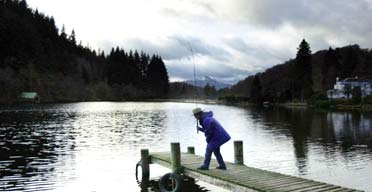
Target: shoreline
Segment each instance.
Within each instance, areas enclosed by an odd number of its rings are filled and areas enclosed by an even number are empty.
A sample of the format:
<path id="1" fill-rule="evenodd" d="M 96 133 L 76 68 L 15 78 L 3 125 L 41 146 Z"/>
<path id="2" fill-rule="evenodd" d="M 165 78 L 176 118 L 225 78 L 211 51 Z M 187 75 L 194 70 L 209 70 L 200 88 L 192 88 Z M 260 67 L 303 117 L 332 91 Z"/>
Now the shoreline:
<path id="1" fill-rule="evenodd" d="M 171 102 L 186 103 L 190 103 L 207 104 L 221 104 L 218 100 L 212 99 L 196 99 L 198 100 L 192 99 L 149 99 L 147 100 L 142 100 L 142 102 Z"/>
<path id="2" fill-rule="evenodd" d="M 49 104 L 68 103 L 88 102 L 169 102 L 188 103 L 208 104 L 226 104 L 223 102 L 221 102 L 215 99 L 196 99 L 198 100 L 192 99 L 130 99 L 126 100 L 71 100 L 51 101 L 52 100 L 37 102 L 39 103 L 28 101 L 23 102 L 15 101 L 7 101 L 9 102 L 0 101 L 0 105 L 8 105 L 27 104 Z"/>
<path id="3" fill-rule="evenodd" d="M 303 102 L 292 102 L 278 103 L 274 103 L 267 105 L 261 105 L 245 101 L 239 102 L 229 102 L 221 100 L 213 99 L 196 99 L 198 100 L 192 99 L 131 99 L 129 100 L 123 100 L 119 101 L 115 100 L 102 100 L 80 101 L 67 101 L 69 100 L 63 101 L 46 101 L 38 103 L 28 102 L 0 102 L 0 105 L 5 106 L 9 105 L 28 104 L 53 104 L 64 103 L 87 102 L 165 102 L 188 103 L 207 104 L 222 105 L 226 105 L 243 107 L 254 106 L 275 107 L 298 108 L 302 108 L 325 109 L 327 110 L 350 111 L 372 112 L 372 104 L 342 105 L 337 105 L 325 108 L 320 107 L 316 107 L 307 103 Z"/>

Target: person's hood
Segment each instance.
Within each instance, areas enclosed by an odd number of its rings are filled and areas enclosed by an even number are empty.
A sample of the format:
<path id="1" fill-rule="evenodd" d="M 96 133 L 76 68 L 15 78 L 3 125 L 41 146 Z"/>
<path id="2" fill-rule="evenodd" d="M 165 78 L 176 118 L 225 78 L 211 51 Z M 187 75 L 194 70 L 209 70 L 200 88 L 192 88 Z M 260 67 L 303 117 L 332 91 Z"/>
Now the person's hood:
<path id="1" fill-rule="evenodd" d="M 213 112 L 211 111 L 207 112 L 204 112 L 203 114 L 203 118 L 208 117 L 213 117 Z"/>

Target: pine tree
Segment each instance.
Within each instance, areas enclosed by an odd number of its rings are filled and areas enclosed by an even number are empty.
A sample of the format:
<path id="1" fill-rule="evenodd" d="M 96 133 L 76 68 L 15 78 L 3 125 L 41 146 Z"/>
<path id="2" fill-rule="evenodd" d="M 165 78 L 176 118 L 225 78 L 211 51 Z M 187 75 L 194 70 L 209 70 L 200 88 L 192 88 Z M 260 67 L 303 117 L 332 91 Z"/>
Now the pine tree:
<path id="1" fill-rule="evenodd" d="M 305 39 L 303 39 L 298 48 L 298 51 L 294 62 L 292 65 L 291 75 L 291 79 L 292 83 L 291 82 L 292 97 L 296 99 L 308 99 L 312 94 L 312 71 L 311 58 L 312 58 L 309 44 L 307 43 Z"/>
<path id="2" fill-rule="evenodd" d="M 21 0 L 19 3 L 20 8 L 25 9 L 28 7 L 28 6 L 25 0 Z"/>
<path id="3" fill-rule="evenodd" d="M 64 24 L 60 30 L 56 27 L 54 18 L 46 16 L 37 10 L 33 10 L 28 7 L 25 0 L 0 0 L 0 73 L 5 74 L 10 74 L 9 76 L 3 75 L 0 79 L 1 83 L 5 82 L 4 86 L 0 86 L 1 92 L 7 92 L 15 97 L 21 91 L 32 88 L 40 94 L 42 98 L 46 98 L 52 101 L 55 99 L 64 98 L 76 100 L 86 99 L 88 95 L 95 95 L 88 84 L 93 86 L 97 83 L 101 83 L 105 86 L 110 87 L 109 91 L 118 96 L 124 96 L 123 91 L 126 86 L 130 91 L 143 93 L 137 89 L 144 89 L 145 79 L 152 76 L 154 80 L 154 96 L 165 97 L 169 87 L 168 76 L 164 63 L 158 55 L 153 59 L 154 69 L 147 75 L 148 68 L 150 61 L 150 56 L 146 53 L 134 51 L 126 52 L 118 47 L 114 47 L 106 57 L 102 50 L 97 52 L 88 46 L 80 44 L 76 47 L 76 35 L 74 29 L 68 36 Z M 31 79 L 33 83 L 32 86 L 28 86 Z M 59 98 L 52 98 L 57 94 Z M 0 102 L 2 96 L 0 92 Z M 135 92 L 133 95 L 139 95 Z M 122 97 L 116 97 L 118 100 Z"/>
<path id="4" fill-rule="evenodd" d="M 132 82 L 130 83 L 137 87 L 140 87 L 142 78 L 142 75 L 140 69 L 138 65 L 139 61 L 139 56 L 137 51 L 136 51 L 133 53 L 131 49 L 129 55 L 126 66 L 128 80 Z"/>
<path id="5" fill-rule="evenodd" d="M 65 27 L 63 24 L 61 31 L 60 36 L 62 39 L 66 39 L 67 37 L 67 35 L 65 31 Z"/>
<path id="6" fill-rule="evenodd" d="M 169 80 L 166 68 L 163 61 L 162 61 L 161 57 L 157 56 L 158 55 L 153 55 L 153 56 L 148 67 L 147 74 L 147 84 L 148 88 L 150 91 L 152 96 L 159 97 L 166 97 L 169 89 Z"/>
<path id="7" fill-rule="evenodd" d="M 70 36 L 69 37 L 69 41 L 74 45 L 76 45 L 76 37 L 74 29 L 73 29 Z"/>
<path id="8" fill-rule="evenodd" d="M 168 93 L 169 89 L 169 78 L 167 70 L 165 65 L 161 57 L 159 57 L 158 61 L 159 63 L 160 73 L 162 88 L 161 86 L 163 97 L 166 97 Z"/>
<path id="9" fill-rule="evenodd" d="M 330 47 L 328 51 L 326 53 L 324 59 L 324 61 L 321 68 L 321 72 L 322 80 L 321 84 L 322 86 L 322 90 L 324 91 L 328 90 L 332 88 L 336 81 L 336 77 L 337 77 L 340 66 L 338 51 L 333 49 Z"/>
<path id="10" fill-rule="evenodd" d="M 254 79 L 253 79 L 250 93 L 250 97 L 254 103 L 255 102 L 258 103 L 262 101 L 262 89 L 260 80 L 258 75 L 255 75 Z"/>
<path id="11" fill-rule="evenodd" d="M 137 50 L 134 51 L 134 55 L 133 58 L 134 56 L 134 61 L 137 66 L 140 62 L 140 57 Z"/>
<path id="12" fill-rule="evenodd" d="M 147 70 L 147 68 L 149 64 L 149 59 L 146 54 L 142 51 L 141 50 L 139 68 L 141 72 L 142 76 L 142 79 L 145 79 L 145 75 Z"/>
<path id="13" fill-rule="evenodd" d="M 360 49 L 358 45 L 354 45 L 352 46 L 348 46 L 347 49 L 346 55 L 343 61 L 342 69 L 341 74 L 341 79 L 344 79 L 353 75 L 353 74 L 355 67 L 359 65 L 360 61 L 359 62 L 359 57 L 357 53 L 357 50 L 361 50 Z"/>

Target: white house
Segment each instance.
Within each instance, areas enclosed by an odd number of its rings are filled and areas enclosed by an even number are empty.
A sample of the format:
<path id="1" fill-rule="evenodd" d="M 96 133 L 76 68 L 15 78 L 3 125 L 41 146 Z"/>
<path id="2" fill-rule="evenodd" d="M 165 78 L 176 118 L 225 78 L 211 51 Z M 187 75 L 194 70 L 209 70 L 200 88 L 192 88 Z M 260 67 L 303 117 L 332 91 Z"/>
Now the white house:
<path id="1" fill-rule="evenodd" d="M 356 77 L 354 78 L 347 78 L 343 80 L 340 81 L 339 78 L 336 78 L 336 84 L 334 85 L 334 89 L 328 90 L 327 93 L 328 98 L 334 98 L 332 99 L 341 98 L 352 98 L 351 90 L 355 87 L 360 87 L 362 96 L 363 97 L 367 96 L 372 94 L 372 81 L 370 80 Z M 347 88 L 349 85 L 350 89 L 348 91 Z"/>

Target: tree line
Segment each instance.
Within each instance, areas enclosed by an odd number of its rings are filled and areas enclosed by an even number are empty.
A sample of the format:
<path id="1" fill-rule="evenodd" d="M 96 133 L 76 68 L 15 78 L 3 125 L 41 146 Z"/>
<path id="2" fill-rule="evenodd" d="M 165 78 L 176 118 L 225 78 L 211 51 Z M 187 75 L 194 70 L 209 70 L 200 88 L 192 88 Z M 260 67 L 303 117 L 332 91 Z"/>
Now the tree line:
<path id="1" fill-rule="evenodd" d="M 181 82 L 171 82 L 170 85 L 169 93 L 168 97 L 174 99 L 217 99 L 217 97 L 221 94 L 222 94 L 223 90 L 227 90 L 226 89 L 222 89 L 218 90 L 213 86 L 206 84 L 205 87 L 200 87 L 188 84 L 189 83 Z"/>
<path id="2" fill-rule="evenodd" d="M 372 79 L 372 50 L 366 49 L 362 49 L 357 45 L 351 45 L 339 48 L 333 48 L 331 47 L 327 50 L 322 50 L 312 54 L 309 43 L 304 38 L 300 44 L 295 58 L 278 65 L 272 67 L 263 72 L 250 76 L 236 84 L 224 94 L 245 98 L 254 102 L 261 102 L 265 101 L 278 102 L 292 101 L 296 100 L 301 101 L 306 101 L 320 95 L 325 96 L 327 90 L 332 89 L 338 76 L 341 80 L 349 77 L 353 77 L 357 76 L 361 78 Z"/>
<path id="3" fill-rule="evenodd" d="M 126 51 L 121 47 L 112 48 L 111 52 L 107 54 L 100 50 L 96 51 L 89 46 L 83 45 L 81 41 L 77 42 L 76 34 L 73 29 L 70 34 L 66 33 L 65 28 L 58 29 L 55 24 L 54 18 L 46 16 L 38 11 L 30 9 L 25 0 L 0 0 L 0 102 L 6 102 L 14 100 L 21 92 L 30 91 L 37 92 L 44 101 L 73 101 L 96 100 L 119 100 L 143 98 L 166 98 L 169 90 L 169 80 L 167 70 L 160 55 L 150 55 L 142 51 L 132 50 Z"/>

